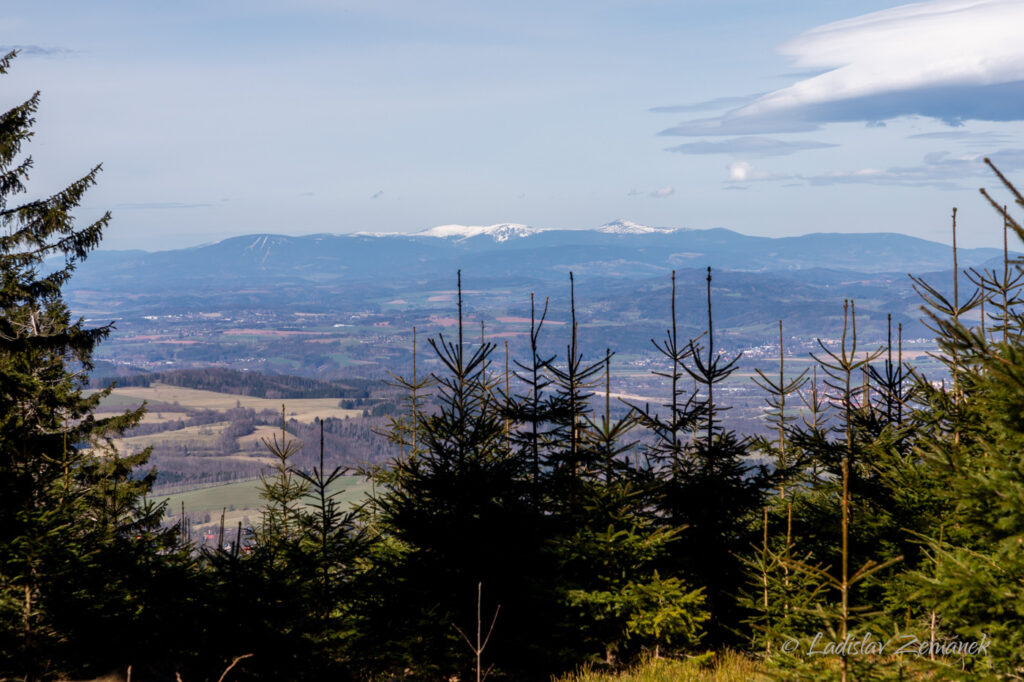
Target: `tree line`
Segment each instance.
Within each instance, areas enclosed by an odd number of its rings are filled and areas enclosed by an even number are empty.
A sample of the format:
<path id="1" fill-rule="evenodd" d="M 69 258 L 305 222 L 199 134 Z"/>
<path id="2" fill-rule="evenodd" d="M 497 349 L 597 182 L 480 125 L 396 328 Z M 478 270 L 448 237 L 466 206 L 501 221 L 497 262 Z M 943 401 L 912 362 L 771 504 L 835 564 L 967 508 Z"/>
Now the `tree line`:
<path id="1" fill-rule="evenodd" d="M 1024 475 L 1019 456 L 1024 440 L 1024 326 L 1019 295 L 1024 273 L 1007 255 L 1001 268 L 955 273 L 951 297 L 925 280 L 914 279 L 947 374 L 941 379 L 924 376 L 903 359 L 900 327 L 880 348 L 863 348 L 853 300 L 844 304 L 842 340 L 822 345 L 811 370 L 787 371 L 781 331 L 778 372 L 758 371 L 774 436 L 747 437 L 723 427 L 720 384 L 735 372 L 737 359 L 716 351 L 713 272 L 708 268 L 700 300 L 676 301 L 674 274 L 665 334 L 651 343 L 666 360 L 662 405 L 632 404 L 612 418 L 610 350 L 581 348 L 575 318 L 575 282 L 570 274 L 564 355 L 541 352 L 548 302 L 532 302 L 529 353 L 518 359 L 463 321 L 460 280 L 455 331 L 415 346 L 412 375 L 390 379 L 405 401 L 384 430 L 398 454 L 385 466 L 366 467 L 373 491 L 359 508 L 342 508 L 332 485 L 346 471 L 330 465 L 322 426 L 297 441 L 282 414 L 281 432 L 264 443 L 276 463 L 262 478 L 263 517 L 253 530 L 220 526 L 217 547 L 193 546 L 185 523 L 165 524 L 165 509 L 148 495 L 156 478 L 144 452 L 124 457 L 109 440 L 140 423 L 143 409 L 98 418 L 95 408 L 111 388 L 86 392 L 93 351 L 113 326 L 89 327 L 72 316 L 60 292 L 78 263 L 99 244 L 109 213 L 81 227 L 71 215 L 99 174 L 99 166 L 51 197 L 16 204 L 33 162 L 22 154 L 39 102 L 38 93 L 0 117 L 0 308 L 0 679 L 43 680 L 130 670 L 137 679 L 215 680 L 545 679 L 587 663 L 614 669 L 646 656 L 710 655 L 731 647 L 758 658 L 779 677 L 857 679 L 927 675 L 1013 677 L 1023 667 Z M 810 643 L 865 641 L 918 641 L 920 655 L 900 656 L 891 649 L 860 656 L 849 645 L 815 657 Z M 679 305 L 701 308 L 706 330 L 698 338 L 682 338 L 677 327 Z M 986 193 L 1002 218 L 1004 234 L 1024 238 L 1020 224 Z M 420 374 L 415 354 L 426 349 L 441 369 Z M 1024 197 L 996 171 L 1018 205 Z M 0 74 L 11 66 L 12 53 L 0 59 Z M 63 266 L 42 268 L 55 255 Z"/>

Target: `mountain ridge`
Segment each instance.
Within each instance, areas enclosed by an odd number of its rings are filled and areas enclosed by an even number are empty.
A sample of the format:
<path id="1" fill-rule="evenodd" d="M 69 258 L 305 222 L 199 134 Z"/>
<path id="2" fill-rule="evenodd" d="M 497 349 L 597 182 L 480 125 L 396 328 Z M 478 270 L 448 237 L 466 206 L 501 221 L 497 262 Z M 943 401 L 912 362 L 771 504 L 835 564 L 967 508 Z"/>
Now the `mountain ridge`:
<path id="1" fill-rule="evenodd" d="M 442 226 L 414 234 L 373 235 L 353 233 L 293 236 L 263 233 L 231 237 L 208 245 L 163 251 L 97 251 L 81 264 L 72 285 L 81 289 L 159 289 L 173 282 L 178 286 L 210 288 L 309 282 L 315 283 L 378 280 L 383 276 L 400 281 L 447 276 L 460 269 L 468 276 L 510 279 L 560 280 L 571 270 L 579 275 L 642 278 L 681 269 L 700 267 L 750 272 L 781 272 L 825 270 L 854 273 L 915 273 L 946 270 L 953 265 L 950 246 L 897 233 L 816 233 L 794 237 L 764 237 L 745 235 L 722 227 L 709 229 L 655 228 L 621 220 L 588 230 L 538 229 L 515 223 L 501 223 L 490 226 Z M 961 267 L 979 266 L 1003 255 L 1000 248 L 959 249 Z"/>

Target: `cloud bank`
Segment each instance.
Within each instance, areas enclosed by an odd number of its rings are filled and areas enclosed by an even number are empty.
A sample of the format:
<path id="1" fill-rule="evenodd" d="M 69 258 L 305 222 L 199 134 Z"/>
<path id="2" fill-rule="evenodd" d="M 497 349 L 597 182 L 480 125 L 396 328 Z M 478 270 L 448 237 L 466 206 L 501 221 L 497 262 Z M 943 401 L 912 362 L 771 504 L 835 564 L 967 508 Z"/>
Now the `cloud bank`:
<path id="1" fill-rule="evenodd" d="M 697 111 L 722 110 L 744 105 L 760 97 L 764 93 L 760 93 L 755 95 L 721 97 L 688 104 L 652 107 L 648 110 L 653 113 L 675 113 Z"/>
<path id="2" fill-rule="evenodd" d="M 1024 40 L 1020 40 L 1024 17 L 1024 3 L 1019 0 L 932 0 L 881 11 L 815 28 L 781 47 L 781 52 L 792 58 L 797 68 L 829 70 L 762 96 L 719 117 L 690 120 L 661 132 L 664 136 L 745 135 L 810 131 L 826 123 L 860 121 L 872 123 L 907 115 L 927 116 L 955 126 L 966 120 L 1007 121 L 1024 120 Z"/>
<path id="3" fill-rule="evenodd" d="M 850 185 L 877 185 L 955 189 L 962 188 L 961 182 L 967 178 L 990 177 L 991 173 L 982 160 L 986 155 L 1002 170 L 1007 172 L 1024 170 L 1024 149 L 1003 149 L 991 154 L 952 154 L 948 152 L 934 152 L 925 155 L 920 164 L 912 166 L 898 166 L 885 169 L 865 168 L 854 170 L 842 170 L 813 175 L 789 175 L 762 171 L 743 161 L 735 162 L 728 167 L 728 183 L 746 183 L 760 181 L 796 180 L 811 186 Z"/>
<path id="4" fill-rule="evenodd" d="M 112 207 L 115 210 L 155 210 L 178 209 L 188 209 L 212 207 L 216 205 L 212 203 L 161 202 L 138 202 L 134 203 L 123 203 L 117 204 Z"/>
<path id="5" fill-rule="evenodd" d="M 75 51 L 67 48 L 57 47 L 48 47 L 36 45 L 0 45 L 0 54 L 5 54 L 13 50 L 17 50 L 20 56 L 65 56 L 75 54 Z"/>
<path id="6" fill-rule="evenodd" d="M 763 157 L 788 155 L 807 150 L 837 147 L 836 144 L 813 141 L 789 141 L 757 136 L 747 136 L 721 141 L 703 141 L 683 144 L 668 148 L 667 151 L 686 154 L 738 154 Z"/>

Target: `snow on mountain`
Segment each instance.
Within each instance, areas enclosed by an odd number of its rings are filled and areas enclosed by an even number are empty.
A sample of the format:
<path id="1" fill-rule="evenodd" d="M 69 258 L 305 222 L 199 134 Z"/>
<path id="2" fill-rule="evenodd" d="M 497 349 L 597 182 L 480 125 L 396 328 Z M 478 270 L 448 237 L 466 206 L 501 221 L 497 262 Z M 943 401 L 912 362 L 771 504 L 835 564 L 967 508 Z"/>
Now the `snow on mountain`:
<path id="1" fill-rule="evenodd" d="M 381 232 L 353 232 L 351 236 L 374 237 L 403 236 L 420 237 L 433 237 L 460 241 L 482 235 L 490 236 L 495 242 L 505 242 L 513 238 L 521 238 L 542 232 L 564 230 L 584 233 L 591 232 L 626 235 L 661 234 L 693 231 L 689 228 L 654 227 L 643 225 L 625 219 L 618 219 L 596 228 L 538 228 L 516 223 L 503 223 L 486 226 L 450 224 L 436 226 L 413 233 Z"/>
<path id="2" fill-rule="evenodd" d="M 508 223 L 503 223 L 487 226 L 443 225 L 434 227 L 412 234 L 412 236 L 426 236 L 444 238 L 454 238 L 458 240 L 465 239 L 481 235 L 488 235 L 496 242 L 504 242 L 514 237 L 525 237 L 536 233 L 542 230 L 520 224 Z"/>
<path id="3" fill-rule="evenodd" d="M 667 233 L 675 231 L 675 228 L 668 228 L 654 227 L 638 224 L 628 220 L 618 219 L 596 228 L 596 231 L 609 234 L 639 234 L 662 233 Z"/>

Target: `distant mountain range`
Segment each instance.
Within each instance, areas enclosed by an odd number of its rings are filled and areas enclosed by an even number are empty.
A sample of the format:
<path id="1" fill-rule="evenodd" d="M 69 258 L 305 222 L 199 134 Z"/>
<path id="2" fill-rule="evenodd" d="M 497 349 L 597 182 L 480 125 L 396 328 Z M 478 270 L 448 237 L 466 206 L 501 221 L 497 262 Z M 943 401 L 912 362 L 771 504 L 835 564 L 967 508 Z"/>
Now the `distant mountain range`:
<path id="1" fill-rule="evenodd" d="M 485 319 L 487 333 L 507 340 L 514 355 L 522 351 L 534 293 L 540 306 L 550 301 L 551 339 L 564 340 L 557 332 L 569 317 L 568 272 L 575 272 L 575 298 L 580 337 L 589 348 L 608 349 L 638 358 L 651 351 L 650 339 L 664 335 L 670 297 L 669 272 L 676 270 L 679 333 L 698 336 L 707 325 L 706 266 L 714 268 L 713 303 L 718 342 L 737 350 L 774 342 L 781 319 L 787 334 L 804 341 L 841 334 L 843 300 L 856 300 L 859 333 L 866 339 L 886 339 L 889 317 L 908 340 L 930 336 L 919 320 L 921 302 L 906 273 L 921 274 L 942 292 L 952 287 L 952 254 L 949 246 L 898 234 L 815 234 L 777 239 L 747 236 L 727 229 L 692 230 L 645 226 L 621 220 L 590 230 L 544 230 L 516 224 L 481 226 L 443 225 L 413 235 L 319 234 L 297 237 L 258 233 L 186 249 L 150 253 L 141 251 L 96 251 L 81 265 L 66 293 L 73 312 L 97 322 L 116 321 L 117 331 L 103 347 L 102 358 L 114 364 L 158 369 L 217 366 L 322 377 L 379 377 L 410 360 L 408 335 L 414 327 L 426 334 L 438 333 L 453 323 L 455 272 L 462 269 L 466 314 L 474 326 Z M 1002 265 L 1001 249 L 961 249 L 958 260 L 962 268 Z M 961 296 L 972 287 L 961 277 Z"/>
<path id="2" fill-rule="evenodd" d="M 524 280 L 562 280 L 569 271 L 592 277 L 651 278 L 670 271 L 708 266 L 716 269 L 758 273 L 787 273 L 805 278 L 818 273 L 827 280 L 827 271 L 843 273 L 917 273 L 950 269 L 952 261 L 950 246 L 896 233 L 845 234 L 823 233 L 781 238 L 753 237 L 722 228 L 699 230 L 646 226 L 619 219 L 591 230 L 540 229 L 509 223 L 486 226 L 443 225 L 414 234 L 318 234 L 303 236 L 256 234 L 226 239 L 213 244 L 160 252 L 126 251 L 98 251 L 82 264 L 71 285 L 76 289 L 153 291 L 172 286 L 179 288 L 235 288 L 252 285 L 350 282 L 390 280 L 394 282 L 449 278 L 459 269 L 469 278 Z M 999 248 L 960 249 L 959 260 L 962 267 L 978 266 L 1003 256 Z"/>

